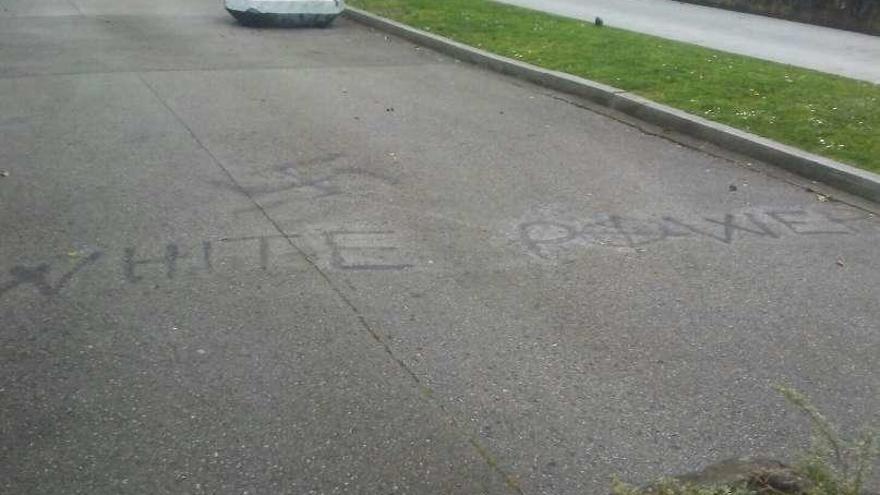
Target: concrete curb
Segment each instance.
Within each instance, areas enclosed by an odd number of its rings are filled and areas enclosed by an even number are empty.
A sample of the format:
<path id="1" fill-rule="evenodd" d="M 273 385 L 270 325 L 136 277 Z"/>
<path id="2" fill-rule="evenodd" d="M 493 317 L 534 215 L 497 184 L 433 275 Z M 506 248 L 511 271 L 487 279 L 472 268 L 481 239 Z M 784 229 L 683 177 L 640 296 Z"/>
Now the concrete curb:
<path id="1" fill-rule="evenodd" d="M 818 181 L 875 202 L 880 202 L 880 175 L 866 171 L 816 155 L 660 104 L 625 91 L 565 73 L 549 70 L 494 54 L 351 7 L 347 7 L 343 15 L 359 23 L 384 31 L 461 60 L 555 90 L 579 96 L 655 125 L 706 141 L 718 146 L 788 170 L 808 179 Z"/>

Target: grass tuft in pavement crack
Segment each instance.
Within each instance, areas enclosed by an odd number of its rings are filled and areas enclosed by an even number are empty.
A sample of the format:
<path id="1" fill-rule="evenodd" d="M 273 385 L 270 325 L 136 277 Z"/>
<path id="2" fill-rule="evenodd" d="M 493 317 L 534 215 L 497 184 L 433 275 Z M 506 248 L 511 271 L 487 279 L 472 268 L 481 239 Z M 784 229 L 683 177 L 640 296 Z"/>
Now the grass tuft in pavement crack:
<path id="1" fill-rule="evenodd" d="M 795 466 L 786 466 L 775 461 L 735 459 L 718 463 L 699 472 L 661 480 L 646 487 L 638 488 L 623 483 L 615 478 L 612 488 L 612 495 L 868 495 L 865 489 L 873 467 L 880 455 L 878 448 L 878 429 L 866 428 L 858 438 L 846 438 L 840 435 L 836 427 L 801 393 L 791 387 L 775 386 L 776 390 L 809 418 L 812 428 L 811 446 Z"/>
<path id="2" fill-rule="evenodd" d="M 497 54 L 604 83 L 696 115 L 875 172 L 880 172 L 880 85 L 868 83 L 609 27 L 609 19 L 601 29 L 594 24 L 482 0 L 348 0 L 351 5 Z"/>

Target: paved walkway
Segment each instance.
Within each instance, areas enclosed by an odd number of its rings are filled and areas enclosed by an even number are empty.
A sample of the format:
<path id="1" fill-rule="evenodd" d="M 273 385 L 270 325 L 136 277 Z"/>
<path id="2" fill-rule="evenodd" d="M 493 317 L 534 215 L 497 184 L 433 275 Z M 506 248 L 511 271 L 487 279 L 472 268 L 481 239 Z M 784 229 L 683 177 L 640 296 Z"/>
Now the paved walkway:
<path id="1" fill-rule="evenodd" d="M 560 95 L 458 62 L 343 20 L 329 30 L 255 30 L 238 27 L 214 0 L 79 0 L 0 2 L 0 134 L 0 240 L 0 492 L 14 494 L 346 493 L 357 494 L 604 494 L 614 473 L 635 483 L 736 455 L 787 456 L 806 441 L 805 420 L 787 408 L 769 385 L 789 382 L 808 392 L 827 414 L 848 428 L 873 418 L 879 406 L 880 221 L 859 209 L 828 201 L 765 172 L 689 148 L 565 101 Z"/>
<path id="2" fill-rule="evenodd" d="M 599 15 L 608 25 L 731 52 L 873 82 L 880 83 L 880 37 L 776 19 L 764 16 L 746 14 L 666 0 L 500 0 L 506 3 L 540 10 L 570 17 L 592 20 Z"/>

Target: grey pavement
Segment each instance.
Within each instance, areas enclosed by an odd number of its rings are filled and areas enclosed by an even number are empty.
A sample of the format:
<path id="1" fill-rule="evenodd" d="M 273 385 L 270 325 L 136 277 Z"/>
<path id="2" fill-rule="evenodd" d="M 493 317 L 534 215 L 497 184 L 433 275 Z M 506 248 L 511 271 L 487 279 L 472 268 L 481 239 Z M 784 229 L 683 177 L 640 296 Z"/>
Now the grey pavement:
<path id="1" fill-rule="evenodd" d="M 213 0 L 93 0 L 0 2 L 0 170 L 0 262 L 0 492 L 19 494 L 258 493 L 565 494 L 604 493 L 613 474 L 636 483 L 737 455 L 791 456 L 808 441 L 806 422 L 769 387 L 786 382 L 803 390 L 847 431 L 876 417 L 880 400 L 880 265 L 878 205 L 826 201 L 783 172 L 689 143 L 552 92 L 448 59 L 342 19 L 329 30 L 257 30 L 238 27 Z"/>
<path id="2" fill-rule="evenodd" d="M 607 25 L 730 52 L 872 82 L 880 84 L 880 37 L 790 21 L 667 0 L 498 0 L 505 3 L 591 21 L 598 15 Z"/>

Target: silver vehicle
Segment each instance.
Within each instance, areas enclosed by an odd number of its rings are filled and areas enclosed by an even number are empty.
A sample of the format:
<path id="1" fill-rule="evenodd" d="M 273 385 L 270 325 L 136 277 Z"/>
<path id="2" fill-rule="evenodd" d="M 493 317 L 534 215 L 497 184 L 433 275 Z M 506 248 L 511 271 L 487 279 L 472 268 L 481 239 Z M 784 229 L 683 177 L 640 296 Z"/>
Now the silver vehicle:
<path id="1" fill-rule="evenodd" d="M 225 0 L 226 10 L 242 24 L 251 26 L 326 27 L 344 10 L 344 0 Z"/>

